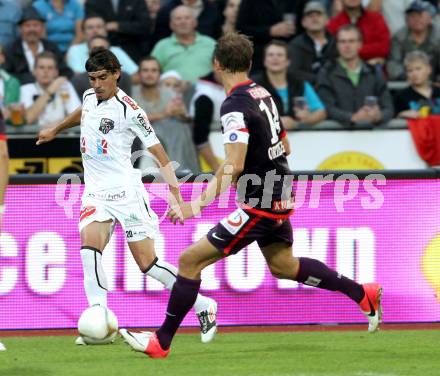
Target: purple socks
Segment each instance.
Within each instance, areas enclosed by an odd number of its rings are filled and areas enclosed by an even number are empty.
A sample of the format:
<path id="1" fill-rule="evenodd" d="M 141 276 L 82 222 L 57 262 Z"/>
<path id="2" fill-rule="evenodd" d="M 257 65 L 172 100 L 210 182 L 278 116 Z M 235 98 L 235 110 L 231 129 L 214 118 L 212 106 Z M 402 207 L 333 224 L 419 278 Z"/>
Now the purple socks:
<path id="1" fill-rule="evenodd" d="M 303 257 L 299 258 L 300 266 L 296 281 L 309 285 L 328 290 L 342 292 L 357 303 L 360 303 L 365 294 L 363 286 L 329 268 L 323 263 L 317 260 Z"/>
<path id="2" fill-rule="evenodd" d="M 157 336 L 162 349 L 167 350 L 170 346 L 171 342 L 181 323 L 196 301 L 201 282 L 200 280 L 192 280 L 178 275 L 171 291 L 170 297 L 167 308 L 166 317 L 162 325 L 156 333 Z"/>

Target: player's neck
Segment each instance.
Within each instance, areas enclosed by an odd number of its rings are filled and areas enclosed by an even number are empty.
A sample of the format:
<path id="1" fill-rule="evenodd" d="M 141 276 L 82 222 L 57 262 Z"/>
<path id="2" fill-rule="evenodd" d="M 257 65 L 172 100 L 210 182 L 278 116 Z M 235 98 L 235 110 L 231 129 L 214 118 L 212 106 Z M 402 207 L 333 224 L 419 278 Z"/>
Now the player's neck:
<path id="1" fill-rule="evenodd" d="M 241 72 L 237 73 L 226 73 L 222 75 L 222 82 L 225 89 L 226 93 L 229 93 L 231 89 L 240 84 L 249 80 L 249 78 L 247 72 Z"/>

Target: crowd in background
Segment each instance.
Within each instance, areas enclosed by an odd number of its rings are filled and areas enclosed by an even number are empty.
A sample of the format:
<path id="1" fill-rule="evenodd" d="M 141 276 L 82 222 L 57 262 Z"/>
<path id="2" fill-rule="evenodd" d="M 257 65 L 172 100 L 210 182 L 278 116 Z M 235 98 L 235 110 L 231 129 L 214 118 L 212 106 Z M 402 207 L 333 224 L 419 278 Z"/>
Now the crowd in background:
<path id="1" fill-rule="evenodd" d="M 435 0 L 225 0 L 1 0 L 0 5 L 0 104 L 2 115 L 9 127 L 24 124 L 36 124 L 40 127 L 47 127 L 57 122 L 80 105 L 82 94 L 89 86 L 84 64 L 93 48 L 110 49 L 122 64 L 121 89 L 135 99 L 146 111 L 152 124 L 172 159 L 195 173 L 199 170 L 197 155 L 201 155 L 214 171 L 219 165 L 209 144 L 209 131 L 220 129 L 219 108 L 226 95 L 213 69 L 212 56 L 217 38 L 227 31 L 239 31 L 253 38 L 255 50 L 251 78 L 271 93 L 277 105 L 283 125 L 289 130 L 321 124 L 326 119 L 351 129 L 384 125 L 394 118 L 413 119 L 432 114 L 440 114 L 440 18 L 437 14 L 439 2 Z M 389 82 L 407 81 L 407 88 L 395 90 Z"/>

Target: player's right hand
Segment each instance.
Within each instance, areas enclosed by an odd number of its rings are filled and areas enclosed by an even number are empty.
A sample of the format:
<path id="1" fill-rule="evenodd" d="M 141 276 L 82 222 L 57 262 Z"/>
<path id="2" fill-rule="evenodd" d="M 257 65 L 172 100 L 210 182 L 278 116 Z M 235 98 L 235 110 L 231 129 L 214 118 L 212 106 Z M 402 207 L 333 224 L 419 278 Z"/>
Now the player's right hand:
<path id="1" fill-rule="evenodd" d="M 56 132 L 54 129 L 55 128 L 50 128 L 46 129 L 43 129 L 39 132 L 38 137 L 38 141 L 37 139 L 36 145 L 40 145 L 51 141 L 55 138 L 57 133 Z"/>

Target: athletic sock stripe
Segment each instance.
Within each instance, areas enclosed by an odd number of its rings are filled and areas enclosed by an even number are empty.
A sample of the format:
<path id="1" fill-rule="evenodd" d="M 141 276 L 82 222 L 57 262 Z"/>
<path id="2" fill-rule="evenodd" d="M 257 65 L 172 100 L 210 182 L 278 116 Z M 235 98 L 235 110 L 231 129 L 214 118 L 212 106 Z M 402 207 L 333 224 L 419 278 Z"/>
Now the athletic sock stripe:
<path id="1" fill-rule="evenodd" d="M 107 289 L 101 285 L 99 278 L 98 271 L 97 255 L 96 251 L 94 254 L 95 270 L 95 274 L 98 285 L 98 286 L 107 291 Z"/>
<path id="2" fill-rule="evenodd" d="M 88 246 L 82 246 L 81 249 L 87 249 L 92 251 L 97 252 L 101 254 L 102 254 L 102 251 L 94 247 Z"/>
<path id="3" fill-rule="evenodd" d="M 145 274 L 155 265 L 158 260 L 158 257 L 155 257 L 155 258 L 151 264 L 143 271 L 141 271 Z"/>
<path id="4" fill-rule="evenodd" d="M 158 265 L 156 265 L 157 267 L 163 269 L 167 271 L 176 278 L 177 278 L 177 275 L 175 274 L 169 269 L 165 267 Z"/>

